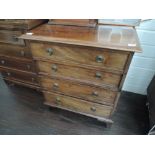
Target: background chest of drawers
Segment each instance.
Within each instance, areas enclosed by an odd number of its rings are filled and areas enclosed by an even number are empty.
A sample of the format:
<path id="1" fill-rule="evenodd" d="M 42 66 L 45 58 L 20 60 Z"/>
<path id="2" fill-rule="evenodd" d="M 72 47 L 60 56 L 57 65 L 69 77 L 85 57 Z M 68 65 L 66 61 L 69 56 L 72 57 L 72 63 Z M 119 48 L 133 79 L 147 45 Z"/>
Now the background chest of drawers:
<path id="1" fill-rule="evenodd" d="M 36 71 L 32 57 L 28 43 L 22 39 L 18 39 L 19 36 L 25 33 L 29 30 L 45 22 L 47 20 L 0 20 L 0 71 L 5 81 L 8 81 L 26 86 L 33 88 L 39 88 L 38 79 L 37 81 Z"/>
<path id="2" fill-rule="evenodd" d="M 131 27 L 111 26 L 107 26 L 99 25 L 95 27 L 80 27 L 72 26 L 52 25 L 44 24 L 31 31 L 32 35 L 25 34 L 21 36 L 22 39 L 29 40 L 32 54 L 37 66 L 37 71 L 39 75 L 39 79 L 45 98 L 45 104 L 64 109 L 95 118 L 102 121 L 110 123 L 112 122 L 111 118 L 112 114 L 116 107 L 122 85 L 132 58 L 133 52 L 137 52 L 141 50 L 140 47 L 135 29 Z"/>

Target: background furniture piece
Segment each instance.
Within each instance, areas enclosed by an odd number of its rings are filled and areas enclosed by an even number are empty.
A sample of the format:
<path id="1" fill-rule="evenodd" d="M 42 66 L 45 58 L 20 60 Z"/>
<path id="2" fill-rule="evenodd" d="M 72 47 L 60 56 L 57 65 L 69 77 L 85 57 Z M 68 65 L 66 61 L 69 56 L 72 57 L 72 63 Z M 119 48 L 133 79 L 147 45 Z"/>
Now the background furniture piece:
<path id="1" fill-rule="evenodd" d="M 151 134 L 155 134 L 155 76 L 154 76 L 149 86 L 148 87 L 147 92 L 148 106 L 149 112 L 150 126 L 151 131 L 150 132 Z"/>
<path id="2" fill-rule="evenodd" d="M 93 28 L 89 27 L 69 26 L 44 24 L 30 31 L 31 35 L 28 33 L 21 36 L 20 38 L 30 41 L 31 50 L 34 60 L 36 60 L 37 68 L 39 76 L 39 80 L 45 97 L 45 104 L 74 112 L 95 118 L 106 123 L 112 123 L 111 117 L 117 105 L 117 103 L 124 80 L 134 52 L 138 52 L 141 51 L 136 31 L 133 27 L 107 26 L 99 25 Z"/>
<path id="3" fill-rule="evenodd" d="M 98 21 L 97 19 L 50 19 L 48 23 L 49 24 L 64 25 L 69 25 L 80 26 L 95 27 L 97 25 Z"/>
<path id="4" fill-rule="evenodd" d="M 100 24 L 109 25 L 114 25 L 127 26 L 136 27 L 134 26 L 139 26 L 139 25 L 141 21 L 141 19 L 101 19 L 97 22 Z"/>
<path id="5" fill-rule="evenodd" d="M 29 30 L 45 22 L 47 20 L 9 20 L 6 19 L 2 20 L 1 18 L 0 23 L 0 71 L 3 77 L 6 82 L 11 82 L 33 88 L 39 88 L 38 80 L 37 79 L 35 66 L 32 57 L 29 47 L 28 42 L 24 41 L 23 39 L 19 39 L 18 37 Z"/>

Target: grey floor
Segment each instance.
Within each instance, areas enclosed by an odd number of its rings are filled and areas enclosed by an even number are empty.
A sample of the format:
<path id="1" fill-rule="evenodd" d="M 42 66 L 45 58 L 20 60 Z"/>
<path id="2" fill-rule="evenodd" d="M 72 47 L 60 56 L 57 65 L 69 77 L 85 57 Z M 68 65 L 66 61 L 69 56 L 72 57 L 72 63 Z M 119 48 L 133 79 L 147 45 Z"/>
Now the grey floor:
<path id="1" fill-rule="evenodd" d="M 126 92 L 122 92 L 118 105 L 117 109 L 113 116 L 114 123 L 111 128 L 105 128 L 105 124 L 97 121 L 97 120 L 84 116 L 70 112 L 53 108 L 52 109 L 47 106 L 43 105 L 44 98 L 41 93 L 31 89 L 15 85 L 16 86 L 10 86 L 6 85 L 4 81 L 0 78 L 0 135 L 25 135 L 30 134 L 39 135 L 41 134 L 48 135 L 46 134 L 67 135 L 73 134 L 78 135 L 100 135 L 105 134 L 110 135 L 119 134 L 128 135 L 143 134 L 147 134 L 149 125 L 148 122 L 148 116 L 147 107 L 145 106 L 146 100 L 146 96 Z"/>

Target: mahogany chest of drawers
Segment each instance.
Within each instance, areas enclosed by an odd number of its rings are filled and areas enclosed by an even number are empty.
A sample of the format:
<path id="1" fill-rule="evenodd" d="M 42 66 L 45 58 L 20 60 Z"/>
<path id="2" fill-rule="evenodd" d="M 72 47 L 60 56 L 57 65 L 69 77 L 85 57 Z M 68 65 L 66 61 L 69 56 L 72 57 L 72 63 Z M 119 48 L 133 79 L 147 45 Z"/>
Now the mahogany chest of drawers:
<path id="1" fill-rule="evenodd" d="M 74 112 L 95 118 L 108 123 L 112 123 L 111 117 L 116 107 L 120 92 L 134 52 L 138 52 L 141 51 L 136 31 L 135 29 L 131 27 L 113 26 L 99 25 L 95 27 L 79 27 L 73 26 L 51 25 L 45 24 L 34 29 L 27 34 L 22 35 L 21 38 L 29 41 L 32 54 L 37 66 L 37 71 L 39 75 L 39 81 L 43 91 L 45 99 L 45 104 Z"/>
<path id="2" fill-rule="evenodd" d="M 2 75 L 2 76 L 6 82 L 11 82 L 33 88 L 39 88 L 39 84 L 37 79 L 36 70 L 32 57 L 28 43 L 22 39 L 17 38 L 29 30 L 45 22 L 47 20 L 0 20 L 0 71 Z"/>

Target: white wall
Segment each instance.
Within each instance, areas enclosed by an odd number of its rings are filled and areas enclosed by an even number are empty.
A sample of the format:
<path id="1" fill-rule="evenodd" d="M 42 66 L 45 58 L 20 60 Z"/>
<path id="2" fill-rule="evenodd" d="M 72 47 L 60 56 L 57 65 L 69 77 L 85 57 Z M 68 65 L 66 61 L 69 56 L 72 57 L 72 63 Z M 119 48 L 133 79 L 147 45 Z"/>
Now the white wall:
<path id="1" fill-rule="evenodd" d="M 155 73 L 155 18 L 154 20 L 150 20 L 142 22 L 136 29 L 138 34 L 142 49 L 143 50 L 142 53 L 134 54 L 134 56 L 129 69 L 125 82 L 123 86 L 123 90 L 140 94 L 146 94 L 146 90 L 151 80 Z"/>

